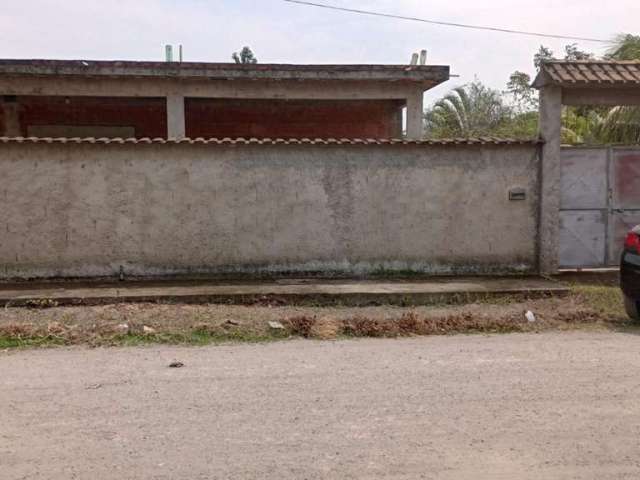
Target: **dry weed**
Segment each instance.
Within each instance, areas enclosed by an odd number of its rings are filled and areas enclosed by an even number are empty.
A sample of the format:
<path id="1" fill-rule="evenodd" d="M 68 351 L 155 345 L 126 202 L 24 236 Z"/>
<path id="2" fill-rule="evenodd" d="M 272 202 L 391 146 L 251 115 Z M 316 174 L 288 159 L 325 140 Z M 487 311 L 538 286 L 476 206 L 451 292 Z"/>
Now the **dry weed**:
<path id="1" fill-rule="evenodd" d="M 342 328 L 341 323 L 339 320 L 333 317 L 326 316 L 320 318 L 314 322 L 309 331 L 309 337 L 325 340 L 334 339 L 340 334 Z"/>
<path id="2" fill-rule="evenodd" d="M 299 335 L 306 338 L 310 337 L 312 329 L 318 318 L 314 316 L 302 315 L 297 315 L 284 320 L 282 323 L 292 334 Z"/>

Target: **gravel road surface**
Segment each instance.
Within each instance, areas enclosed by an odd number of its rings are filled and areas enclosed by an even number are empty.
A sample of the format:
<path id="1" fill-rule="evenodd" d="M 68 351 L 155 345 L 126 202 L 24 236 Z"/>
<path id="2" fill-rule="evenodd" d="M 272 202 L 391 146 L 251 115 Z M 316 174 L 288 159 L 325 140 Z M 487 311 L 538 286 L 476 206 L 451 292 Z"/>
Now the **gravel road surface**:
<path id="1" fill-rule="evenodd" d="M 90 349 L 62 349 L 0 352 L 0 479 L 255 479 L 640 479 L 640 336 L 631 333 L 583 332 L 486 336 L 458 336 L 384 340 L 371 339 L 328 342 L 302 340 L 256 345 Z M 168 368 L 173 361 L 184 362 L 184 368 Z"/>

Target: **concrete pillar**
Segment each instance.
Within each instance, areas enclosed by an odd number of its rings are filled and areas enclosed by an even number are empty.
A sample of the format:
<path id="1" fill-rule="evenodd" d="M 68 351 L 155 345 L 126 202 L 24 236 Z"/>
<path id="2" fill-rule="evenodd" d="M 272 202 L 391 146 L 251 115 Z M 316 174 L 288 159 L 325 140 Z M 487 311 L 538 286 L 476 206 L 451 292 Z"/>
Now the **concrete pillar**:
<path id="1" fill-rule="evenodd" d="M 423 121 L 424 111 L 424 97 L 423 92 L 420 90 L 408 97 L 406 101 L 407 107 L 407 131 L 406 135 L 408 139 L 415 140 L 422 139 L 424 135 L 424 125 Z"/>
<path id="2" fill-rule="evenodd" d="M 560 185 L 561 126 L 562 102 L 562 91 L 561 87 L 550 85 L 542 88 L 540 94 L 540 110 L 539 131 L 541 139 L 545 142 L 542 148 L 541 169 L 540 223 L 539 230 L 539 269 L 541 274 L 554 274 L 558 271 L 559 253 L 560 201 L 561 190 Z"/>
<path id="3" fill-rule="evenodd" d="M 186 134 L 185 113 L 185 104 L 184 97 L 180 95 L 169 95 L 166 97 L 167 111 L 167 138 L 172 139 L 180 139 L 185 138 Z"/>
<path id="4" fill-rule="evenodd" d="M 5 126 L 4 132 L 0 132 L 0 136 L 15 137 L 21 136 L 19 116 L 19 106 L 16 100 L 8 101 L 5 99 L 0 104 L 3 111 L 4 124 Z"/>
<path id="5" fill-rule="evenodd" d="M 398 106 L 392 114 L 391 121 L 391 128 L 390 137 L 396 139 L 402 139 L 403 135 L 403 121 L 404 107 Z"/>

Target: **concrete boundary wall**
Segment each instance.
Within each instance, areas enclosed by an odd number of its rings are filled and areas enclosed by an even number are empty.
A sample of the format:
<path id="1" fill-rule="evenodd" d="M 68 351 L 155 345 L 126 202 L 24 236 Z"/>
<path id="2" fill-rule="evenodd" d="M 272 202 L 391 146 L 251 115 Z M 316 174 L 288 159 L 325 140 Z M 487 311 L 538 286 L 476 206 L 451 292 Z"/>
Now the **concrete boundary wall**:
<path id="1" fill-rule="evenodd" d="M 137 276 L 312 273 L 353 275 L 390 271 L 444 274 L 531 273 L 539 269 L 538 233 L 539 217 L 540 163 L 538 147 L 533 144 L 499 145 L 251 145 L 35 143 L 0 143 L 1 212 L 0 235 L 0 278 L 100 277 L 124 275 Z M 517 196 L 525 199 L 510 199 L 510 191 Z"/>

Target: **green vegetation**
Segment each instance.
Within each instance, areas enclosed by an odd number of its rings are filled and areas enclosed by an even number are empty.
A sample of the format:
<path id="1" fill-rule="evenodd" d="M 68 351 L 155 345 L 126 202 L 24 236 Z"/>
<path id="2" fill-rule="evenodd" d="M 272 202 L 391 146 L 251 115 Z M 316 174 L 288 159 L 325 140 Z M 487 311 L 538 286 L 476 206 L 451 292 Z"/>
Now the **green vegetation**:
<path id="1" fill-rule="evenodd" d="M 618 60 L 625 60 L 627 61 L 640 59 L 640 35 L 620 34 L 614 40 L 607 53 L 606 58 Z"/>
<path id="2" fill-rule="evenodd" d="M 135 346 L 157 344 L 203 346 L 207 345 L 239 342 L 246 343 L 263 343 L 280 340 L 288 338 L 289 335 L 280 331 L 274 331 L 270 333 L 258 334 L 253 332 L 240 330 L 235 332 L 216 332 L 200 329 L 196 329 L 182 333 L 127 334 L 114 336 L 102 345 L 113 346 Z"/>
<path id="3" fill-rule="evenodd" d="M 432 299 L 423 305 L 405 306 L 401 304 L 352 307 L 348 306 L 254 305 L 249 306 L 160 304 L 124 304 L 101 306 L 47 307 L 12 307 L 0 312 L 0 349 L 39 348 L 76 345 L 97 346 L 136 346 L 160 344 L 202 346 L 229 343 L 243 343 L 270 342 L 299 337 L 322 339 L 338 339 L 354 337 L 399 337 L 417 335 L 444 335 L 460 333 L 498 333 L 577 329 L 583 328 L 628 329 L 635 325 L 625 315 L 620 289 L 609 281 L 609 284 L 575 283 L 566 296 L 538 297 L 520 294 L 495 296 L 485 295 L 462 295 L 452 298 Z M 523 313 L 529 310 L 535 314 L 536 322 L 529 322 Z"/>
<path id="4" fill-rule="evenodd" d="M 37 335 L 25 337 L 13 336 L 5 334 L 0 336 L 0 349 L 32 348 L 42 348 L 59 346 L 63 346 L 67 344 L 64 340 L 59 339 L 55 337 L 46 335 L 42 336 Z"/>
<path id="5" fill-rule="evenodd" d="M 496 134 L 509 124 L 511 118 L 509 108 L 504 102 L 500 93 L 483 85 L 480 81 L 476 80 L 468 85 L 455 88 L 443 98 L 438 101 L 425 113 L 426 127 L 431 137 L 469 137 L 486 135 L 490 132 Z"/>
<path id="6" fill-rule="evenodd" d="M 571 287 L 573 294 L 582 299 L 586 305 L 604 317 L 612 319 L 621 319 L 625 321 L 630 322 L 626 317 L 622 294 L 618 286 L 596 285 L 582 285 L 576 284 Z"/>
<path id="7" fill-rule="evenodd" d="M 155 344 L 188 345 L 196 346 L 229 343 L 271 342 L 291 338 L 337 339 L 366 336 L 391 337 L 464 333 L 522 332 L 592 328 L 619 330 L 635 329 L 635 324 L 626 316 L 616 274 L 564 274 L 560 278 L 569 289 L 562 294 L 549 296 L 531 293 L 493 295 L 485 293 L 411 299 L 397 298 L 391 303 L 378 304 L 377 297 L 363 298 L 356 304 L 328 304 L 324 301 L 314 304 L 288 303 L 285 299 L 257 300 L 253 303 L 238 305 L 215 304 L 147 303 L 121 303 L 102 305 L 62 306 L 43 301 L 31 302 L 27 307 L 6 307 L 0 310 L 0 349 L 35 348 L 77 345 L 94 346 L 137 346 Z M 524 315 L 528 310 L 534 313 L 535 321 L 531 322 Z"/>
<path id="8" fill-rule="evenodd" d="M 258 333 L 242 330 L 231 332 L 217 332 L 200 329 L 193 329 L 179 333 L 169 332 L 164 332 L 149 334 L 132 333 L 94 338 L 87 344 L 91 346 L 138 346 L 158 344 L 200 346 L 229 343 L 263 343 L 281 340 L 288 338 L 290 333 L 283 331 L 275 331 L 264 333 Z M 45 348 L 84 344 L 86 339 L 80 339 L 33 332 L 33 333 L 25 336 L 6 334 L 0 334 L 0 349 Z"/>
<path id="9" fill-rule="evenodd" d="M 532 76 L 525 72 L 516 71 L 511 74 L 504 91 L 493 90 L 477 79 L 470 83 L 456 88 L 430 106 L 425 112 L 425 134 L 427 138 L 438 138 L 480 136 L 503 136 L 521 138 L 536 138 L 538 129 L 538 92 L 531 87 Z M 565 144 L 631 144 L 640 143 L 640 107 L 564 107 L 562 139 Z M 603 60 L 640 60 L 640 35 L 622 34 L 614 38 Z M 595 54 L 579 50 L 575 44 L 566 45 L 562 58 L 569 61 L 590 60 L 596 59 Z M 538 71 L 544 62 L 555 59 L 554 51 L 542 45 L 533 57 L 533 65 Z"/>
<path id="10" fill-rule="evenodd" d="M 238 64 L 254 64 L 258 63 L 258 61 L 250 47 L 246 46 L 239 52 L 234 52 L 232 55 L 232 59 Z"/>

